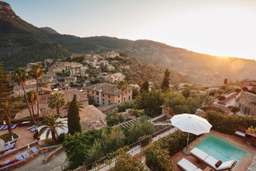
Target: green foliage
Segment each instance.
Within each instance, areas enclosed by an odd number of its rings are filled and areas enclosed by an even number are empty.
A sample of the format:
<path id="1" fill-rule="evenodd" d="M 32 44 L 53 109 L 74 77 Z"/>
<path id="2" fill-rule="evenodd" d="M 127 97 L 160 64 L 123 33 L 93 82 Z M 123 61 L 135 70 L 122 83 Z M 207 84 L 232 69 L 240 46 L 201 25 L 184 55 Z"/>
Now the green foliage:
<path id="1" fill-rule="evenodd" d="M 113 126 L 118 124 L 126 120 L 125 119 L 123 116 L 116 113 L 110 113 L 108 114 L 107 115 L 106 119 L 107 123 L 108 126 Z"/>
<path id="2" fill-rule="evenodd" d="M 68 129 L 70 134 L 73 134 L 77 132 L 81 132 L 80 118 L 79 113 L 79 105 L 76 98 L 76 95 L 74 95 L 73 100 L 70 102 L 68 110 Z"/>
<path id="3" fill-rule="evenodd" d="M 118 112 L 125 112 L 126 108 L 127 109 L 135 108 L 136 106 L 134 102 L 132 101 L 128 102 L 125 102 L 119 105 L 118 106 Z"/>
<path id="4" fill-rule="evenodd" d="M 64 96 L 62 93 L 57 92 L 52 94 L 51 94 L 48 99 L 48 106 L 53 109 L 53 108 L 57 108 L 56 109 L 57 114 L 60 114 L 60 111 L 59 111 L 61 107 L 65 105 L 65 101 Z"/>
<path id="5" fill-rule="evenodd" d="M 162 96 L 160 92 L 156 90 L 153 90 L 149 92 L 145 92 L 141 93 L 141 95 L 137 97 L 136 102 L 139 109 L 144 109 L 145 114 L 151 117 L 154 117 L 160 114 L 161 114 L 161 105 L 163 104 L 163 100 Z"/>
<path id="6" fill-rule="evenodd" d="M 89 151 L 92 145 L 93 145 L 93 141 L 90 138 L 92 135 L 94 140 L 95 136 L 91 133 L 87 133 L 81 134 L 76 134 L 67 136 L 63 144 L 64 147 L 68 158 L 69 160 L 70 168 L 73 169 L 84 163 L 89 160 Z"/>
<path id="7" fill-rule="evenodd" d="M 123 146 L 125 142 L 125 138 L 126 138 L 123 132 L 120 127 L 116 127 L 109 130 L 103 130 L 102 135 L 102 142 L 105 154 L 106 153 L 108 153 L 114 151 Z"/>
<path id="8" fill-rule="evenodd" d="M 119 127 L 111 128 L 105 128 L 101 130 L 93 131 L 77 134 L 67 136 L 63 144 L 69 160 L 71 168 L 75 168 L 83 163 L 88 166 L 94 163 L 98 160 L 105 156 L 113 156 L 118 149 L 135 142 L 139 140 L 140 137 L 147 137 L 144 135 L 150 135 L 153 133 L 154 129 L 152 124 L 144 118 L 139 120 L 136 124 L 129 129 L 128 130 L 124 130 Z"/>
<path id="9" fill-rule="evenodd" d="M 49 115 L 45 117 L 43 123 L 45 125 L 42 125 L 40 131 L 39 130 L 39 135 L 44 134 L 42 133 L 46 133 L 46 137 L 48 140 L 48 136 L 51 134 L 52 139 L 54 143 L 57 143 L 58 138 L 57 129 L 65 129 L 66 126 L 64 122 L 62 121 L 58 121 L 58 118 L 56 116 L 52 115 Z"/>
<path id="10" fill-rule="evenodd" d="M 207 120 L 212 124 L 213 128 L 214 129 L 221 132 L 229 134 L 233 134 L 235 131 L 240 130 L 245 130 L 249 127 L 251 126 L 255 127 L 256 125 L 256 117 L 252 116 L 248 116 L 232 115 L 228 115 L 224 113 L 213 111 L 209 111 L 207 114 Z"/>
<path id="11" fill-rule="evenodd" d="M 171 163 L 169 159 L 169 155 L 167 150 L 162 149 L 159 145 L 153 144 L 155 145 L 151 145 L 148 149 L 147 148 L 145 152 L 146 162 L 147 166 L 153 171 L 173 171 Z"/>
<path id="12" fill-rule="evenodd" d="M 169 155 L 173 155 L 184 148 L 186 146 L 187 140 L 187 133 L 184 133 L 180 131 L 176 131 L 176 132 L 168 136 L 163 138 L 156 142 L 154 143 L 156 144 L 163 149 L 167 150 L 169 153 Z M 195 136 L 194 135 L 190 135 L 190 142 L 194 140 L 195 138 Z"/>
<path id="13" fill-rule="evenodd" d="M 121 152 L 117 158 L 117 160 L 115 166 L 112 170 L 113 171 L 145 171 L 143 164 L 138 160 L 135 159 L 128 154 L 123 151 L 124 152 Z"/>
<path id="14" fill-rule="evenodd" d="M 165 71 L 163 80 L 161 85 L 161 89 L 165 91 L 169 89 L 169 82 L 170 78 L 168 77 L 170 77 L 170 73 L 168 69 L 165 70 Z"/>
<path id="15" fill-rule="evenodd" d="M 133 126 L 131 126 L 127 131 L 126 129 L 125 133 L 127 137 L 127 140 L 126 140 L 128 144 L 135 142 L 140 138 L 138 137 L 141 137 L 145 135 L 150 135 L 154 132 L 154 128 L 153 124 L 148 121 L 145 117 L 140 118 Z"/>
<path id="16" fill-rule="evenodd" d="M 7 142 L 12 140 L 12 138 L 17 139 L 18 139 L 18 135 L 14 133 L 8 134 L 10 133 L 8 133 L 0 135 L 0 139 L 4 140 L 4 142 Z"/>
<path id="17" fill-rule="evenodd" d="M 192 95 L 189 92 L 190 96 L 184 97 L 185 96 L 181 93 L 177 91 L 172 91 L 170 92 L 166 92 L 164 95 L 165 104 L 172 108 L 172 109 L 176 114 L 183 113 L 195 113 L 196 109 L 200 107 L 202 104 L 204 99 L 203 96 L 197 95 Z M 185 95 L 188 95 L 188 93 L 185 93 Z"/>

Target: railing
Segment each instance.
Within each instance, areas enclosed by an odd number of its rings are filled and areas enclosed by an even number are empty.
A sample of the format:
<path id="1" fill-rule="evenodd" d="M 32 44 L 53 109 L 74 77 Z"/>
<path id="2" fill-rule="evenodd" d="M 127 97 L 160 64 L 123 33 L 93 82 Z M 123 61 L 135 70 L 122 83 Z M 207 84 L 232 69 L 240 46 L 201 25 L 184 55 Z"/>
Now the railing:
<path id="1" fill-rule="evenodd" d="M 99 170 L 103 168 L 108 166 L 110 164 L 105 164 L 104 162 L 107 160 L 111 160 L 111 162 L 109 163 L 115 162 L 114 159 L 114 153 L 111 153 L 111 155 L 107 155 L 92 163 L 78 167 L 75 171 L 79 171 L 86 170 L 86 168 L 92 168 L 90 171 L 94 171 Z M 128 144 L 129 151 L 128 149 L 127 153 L 132 154 L 136 154 L 138 151 L 139 153 L 142 152 L 138 149 L 141 149 L 141 144 L 143 140 L 144 139 L 141 139 L 136 142 L 129 145 Z M 173 127 L 169 126 L 155 132 L 151 135 L 152 137 L 153 138 L 159 135 L 168 131 Z M 96 164 L 99 166 L 93 168 L 92 169 L 93 165 L 97 165 Z M 101 165 L 98 164 L 102 163 Z"/>

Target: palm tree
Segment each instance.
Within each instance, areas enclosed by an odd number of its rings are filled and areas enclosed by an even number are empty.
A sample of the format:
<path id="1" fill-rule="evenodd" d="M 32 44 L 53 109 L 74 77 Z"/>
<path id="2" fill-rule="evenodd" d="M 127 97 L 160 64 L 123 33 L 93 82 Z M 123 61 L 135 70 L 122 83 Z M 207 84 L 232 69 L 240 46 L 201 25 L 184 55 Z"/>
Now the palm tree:
<path id="1" fill-rule="evenodd" d="M 25 84 L 27 80 L 28 76 L 28 75 L 24 69 L 20 68 L 16 70 L 14 74 L 14 79 L 21 87 L 23 91 L 25 101 L 27 105 L 28 111 L 29 109 L 30 116 L 33 122 L 35 123 L 34 120 L 34 115 L 33 117 L 31 109 L 28 99 L 27 94 L 25 88 Z"/>
<path id="2" fill-rule="evenodd" d="M 0 66 L 0 115 L 2 115 L 3 120 L 7 122 L 6 123 L 8 126 L 8 130 L 10 135 L 12 134 L 11 127 L 11 106 L 12 108 L 11 104 L 10 104 L 13 91 L 13 87 L 10 82 L 11 82 L 10 75 L 5 71 L 1 65 Z"/>
<path id="3" fill-rule="evenodd" d="M 31 70 L 30 73 L 32 77 L 36 80 L 36 92 L 38 98 L 39 96 L 39 80 L 41 77 L 43 73 L 43 70 L 41 65 L 33 65 Z M 39 98 L 36 99 L 37 109 L 37 117 L 39 118 L 40 107 L 39 104 Z"/>
<path id="4" fill-rule="evenodd" d="M 53 142 L 57 143 L 58 132 L 57 134 L 57 129 L 63 129 L 67 127 L 65 123 L 64 122 L 64 121 L 59 120 L 56 116 L 52 115 L 47 115 L 49 116 L 46 116 L 44 121 L 45 125 L 41 126 L 39 133 L 39 135 L 42 135 L 44 133 L 46 134 L 46 138 L 48 139 L 50 134 L 51 134 Z"/>
<path id="5" fill-rule="evenodd" d="M 60 108 L 65 105 L 64 95 L 62 93 L 58 92 L 52 94 L 51 95 L 48 100 L 48 106 L 53 109 L 54 108 L 56 108 L 56 111 L 59 116 L 60 112 Z"/>
<path id="6" fill-rule="evenodd" d="M 30 103 L 31 109 L 31 115 L 34 123 L 35 121 L 35 115 L 34 106 L 37 100 L 37 95 L 35 91 L 31 91 L 27 93 L 27 98 L 29 105 Z"/>
<path id="7" fill-rule="evenodd" d="M 12 117 L 11 119 L 10 106 L 10 104 L 9 99 L 7 102 L 6 100 L 3 104 L 3 110 L 5 111 L 4 114 L 4 119 L 8 127 L 6 128 L 8 128 L 8 132 L 11 137 L 12 133 L 11 122 Z"/>

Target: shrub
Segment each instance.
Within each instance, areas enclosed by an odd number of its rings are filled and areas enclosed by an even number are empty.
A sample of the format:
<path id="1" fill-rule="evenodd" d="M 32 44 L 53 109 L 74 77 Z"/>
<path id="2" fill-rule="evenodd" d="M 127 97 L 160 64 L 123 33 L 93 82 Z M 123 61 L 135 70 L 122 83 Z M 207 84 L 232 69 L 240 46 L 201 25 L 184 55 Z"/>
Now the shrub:
<path id="1" fill-rule="evenodd" d="M 147 148 L 145 152 L 146 162 L 147 166 L 153 171 L 171 171 L 173 170 L 169 158 L 168 152 L 160 147 L 159 145 L 153 144 L 155 145 L 151 145 L 148 149 Z"/>
<path id="2" fill-rule="evenodd" d="M 118 112 L 125 112 L 127 108 L 128 109 L 131 108 L 135 108 L 135 106 L 134 102 L 127 102 L 123 103 L 119 105 L 118 105 L 117 109 L 118 107 Z"/>
<path id="3" fill-rule="evenodd" d="M 110 113 L 109 115 L 108 113 L 106 118 L 107 124 L 108 126 L 112 126 L 120 123 L 126 120 L 125 119 L 123 116 L 116 113 Z"/>
<path id="4" fill-rule="evenodd" d="M 145 135 L 150 135 L 154 132 L 154 128 L 153 124 L 149 122 L 146 118 L 142 117 L 144 118 L 141 118 L 132 126 L 127 130 L 126 130 L 127 144 L 130 144 L 136 142 L 139 138 L 140 137 L 144 136 Z"/>
<path id="5" fill-rule="evenodd" d="M 168 136 L 163 138 L 156 142 L 160 147 L 166 150 L 168 150 L 169 154 L 169 155 L 173 155 L 184 148 L 186 146 L 187 142 L 187 133 L 184 133 L 180 131 L 176 131 L 176 132 Z M 195 138 L 196 136 L 190 134 L 190 138 L 189 141 L 192 142 Z"/>
<path id="6" fill-rule="evenodd" d="M 248 127 L 253 126 L 255 127 L 256 125 L 256 117 L 250 116 L 231 115 L 227 115 L 224 113 L 213 111 L 209 111 L 207 114 L 207 119 L 212 125 L 215 130 L 225 133 L 232 134 L 236 131 L 239 130 L 246 130 Z"/>
<path id="7" fill-rule="evenodd" d="M 111 170 L 114 171 L 145 171 L 143 164 L 138 160 L 135 159 L 128 154 L 123 151 L 122 151 L 117 158 L 116 161 L 115 167 Z"/>
<path id="8" fill-rule="evenodd" d="M 11 134 L 7 133 L 2 135 L 1 134 L 0 139 L 1 139 L 5 142 L 11 141 L 13 136 L 14 139 L 16 139 L 18 138 L 18 135 L 14 133 Z"/>

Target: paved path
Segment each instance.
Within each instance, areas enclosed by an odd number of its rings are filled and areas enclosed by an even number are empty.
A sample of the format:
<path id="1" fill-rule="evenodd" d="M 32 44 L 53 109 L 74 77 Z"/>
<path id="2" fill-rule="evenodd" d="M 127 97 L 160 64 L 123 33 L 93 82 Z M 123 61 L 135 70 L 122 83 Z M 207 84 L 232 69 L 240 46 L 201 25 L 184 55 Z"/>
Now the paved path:
<path id="1" fill-rule="evenodd" d="M 43 162 L 44 157 L 45 159 L 46 154 L 42 154 L 40 155 L 36 158 L 30 162 L 21 167 L 16 169 L 15 171 L 35 171 L 33 170 L 40 171 L 62 171 L 63 169 L 63 167 L 67 157 L 64 151 L 63 151 L 56 156 L 52 158 L 49 162 L 45 164 Z"/>

